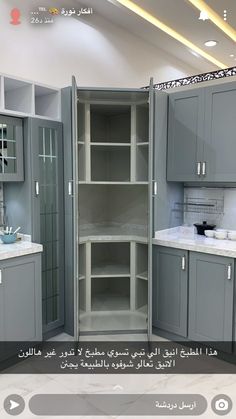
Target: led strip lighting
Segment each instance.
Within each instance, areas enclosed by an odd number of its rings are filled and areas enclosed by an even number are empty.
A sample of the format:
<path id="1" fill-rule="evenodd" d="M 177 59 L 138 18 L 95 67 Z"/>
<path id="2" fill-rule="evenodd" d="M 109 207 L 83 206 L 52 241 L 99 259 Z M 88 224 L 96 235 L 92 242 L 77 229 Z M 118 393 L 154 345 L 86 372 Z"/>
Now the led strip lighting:
<path id="1" fill-rule="evenodd" d="M 116 2 L 120 4 L 147 21 L 170 36 L 184 45 L 191 50 L 195 52 L 199 55 L 212 63 L 218 67 L 222 69 L 227 68 L 228 66 L 214 58 L 214 57 L 207 53 L 205 51 L 198 47 L 186 38 L 176 31 L 168 26 L 141 7 L 134 3 L 130 0 L 116 0 Z"/>
<path id="2" fill-rule="evenodd" d="M 230 38 L 235 42 L 236 42 L 236 31 L 226 22 L 209 6 L 202 0 L 188 0 L 191 4 L 195 6 L 199 11 L 207 13 L 209 19 L 221 30 Z"/>

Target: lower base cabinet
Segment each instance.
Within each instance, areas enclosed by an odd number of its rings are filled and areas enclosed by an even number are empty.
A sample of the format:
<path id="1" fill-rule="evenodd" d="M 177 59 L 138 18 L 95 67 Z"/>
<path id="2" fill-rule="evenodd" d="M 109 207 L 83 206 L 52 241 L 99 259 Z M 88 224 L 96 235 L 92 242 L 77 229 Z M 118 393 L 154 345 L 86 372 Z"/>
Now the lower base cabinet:
<path id="1" fill-rule="evenodd" d="M 41 254 L 36 254 L 32 255 L 22 256 L 16 258 L 0 261 L 0 341 L 38 341 L 42 340 L 42 319 L 41 286 Z"/>
<path id="2" fill-rule="evenodd" d="M 188 291 L 188 252 L 183 250 L 172 248 L 155 246 L 153 258 L 154 268 L 153 295 L 154 299 L 153 304 L 153 322 L 154 326 L 160 329 L 185 337 L 187 336 L 187 313 Z"/>
<path id="3" fill-rule="evenodd" d="M 183 337 L 193 341 L 202 342 L 211 342 L 217 348 L 231 353 L 233 348 L 234 310 L 234 259 L 227 257 L 172 248 L 159 246 L 155 246 L 153 258 L 154 269 L 153 292 L 153 324 L 157 328 Z"/>
<path id="4" fill-rule="evenodd" d="M 189 275 L 189 339 L 196 341 L 210 341 L 219 343 L 218 347 L 223 342 L 229 342 L 229 350 L 232 345 L 233 335 L 233 310 L 234 288 L 234 259 L 220 256 L 194 252 L 190 252 Z"/>

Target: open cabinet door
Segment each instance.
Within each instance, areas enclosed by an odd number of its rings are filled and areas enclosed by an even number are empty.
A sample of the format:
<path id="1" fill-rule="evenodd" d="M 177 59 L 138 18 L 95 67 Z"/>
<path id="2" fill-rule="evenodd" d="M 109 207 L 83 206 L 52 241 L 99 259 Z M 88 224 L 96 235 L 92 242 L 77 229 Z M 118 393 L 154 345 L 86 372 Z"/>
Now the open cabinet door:
<path id="1" fill-rule="evenodd" d="M 73 262 L 74 284 L 74 340 L 77 341 L 79 340 L 79 257 L 78 253 L 79 249 L 78 224 L 78 153 L 78 134 L 77 103 L 78 100 L 77 95 L 77 87 L 76 80 L 74 76 L 72 76 L 72 146 L 73 182 L 73 242 Z"/>
<path id="2" fill-rule="evenodd" d="M 154 97 L 155 93 L 153 85 L 153 78 L 151 78 L 149 88 L 149 174 L 148 172 L 149 190 L 148 221 L 148 328 L 147 326 L 148 340 L 151 341 L 152 339 L 152 247 L 153 225 L 153 148 L 154 126 Z"/>

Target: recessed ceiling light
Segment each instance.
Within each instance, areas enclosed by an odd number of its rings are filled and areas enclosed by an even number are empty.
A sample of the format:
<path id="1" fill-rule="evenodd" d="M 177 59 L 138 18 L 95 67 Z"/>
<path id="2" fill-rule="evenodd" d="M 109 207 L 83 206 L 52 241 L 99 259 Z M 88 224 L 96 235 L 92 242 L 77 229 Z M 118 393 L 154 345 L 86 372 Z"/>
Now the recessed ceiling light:
<path id="1" fill-rule="evenodd" d="M 216 46 L 218 43 L 218 41 L 213 40 L 209 40 L 204 43 L 206 45 L 204 46 L 211 47 Z"/>
<path id="2" fill-rule="evenodd" d="M 234 56 L 234 54 L 230 54 L 230 57 L 233 58 Z"/>

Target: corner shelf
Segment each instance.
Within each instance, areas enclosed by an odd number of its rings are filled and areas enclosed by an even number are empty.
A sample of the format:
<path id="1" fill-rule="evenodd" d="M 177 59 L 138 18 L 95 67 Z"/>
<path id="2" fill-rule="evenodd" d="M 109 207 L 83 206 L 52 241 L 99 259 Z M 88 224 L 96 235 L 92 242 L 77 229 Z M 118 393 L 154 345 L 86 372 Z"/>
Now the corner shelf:
<path id="1" fill-rule="evenodd" d="M 113 263 L 113 264 L 108 261 L 107 263 L 104 263 L 93 267 L 91 271 L 91 277 L 93 278 L 108 277 L 112 278 L 113 277 L 129 277 L 130 275 L 130 269 L 129 265 L 122 264 L 116 263 L 118 264 Z"/>

